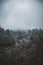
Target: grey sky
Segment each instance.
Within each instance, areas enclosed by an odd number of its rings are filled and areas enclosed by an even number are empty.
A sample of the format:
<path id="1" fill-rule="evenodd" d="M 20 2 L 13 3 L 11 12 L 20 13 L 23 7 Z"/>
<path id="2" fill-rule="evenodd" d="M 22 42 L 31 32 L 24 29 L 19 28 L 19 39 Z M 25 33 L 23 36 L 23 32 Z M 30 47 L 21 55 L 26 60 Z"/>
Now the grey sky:
<path id="1" fill-rule="evenodd" d="M 1 4 L 0 11 L 0 26 L 4 27 L 5 29 L 9 28 L 10 29 L 25 29 L 38 28 L 42 28 L 43 30 L 43 10 L 42 12 L 43 8 L 43 0 L 0 0 L 0 6 Z"/>

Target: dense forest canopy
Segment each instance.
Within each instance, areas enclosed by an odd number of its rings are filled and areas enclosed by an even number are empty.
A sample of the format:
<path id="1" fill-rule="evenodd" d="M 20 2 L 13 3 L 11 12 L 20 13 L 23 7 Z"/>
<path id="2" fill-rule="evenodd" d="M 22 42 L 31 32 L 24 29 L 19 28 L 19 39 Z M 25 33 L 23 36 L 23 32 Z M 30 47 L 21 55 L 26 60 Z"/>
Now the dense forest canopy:
<path id="1" fill-rule="evenodd" d="M 43 29 L 35 29 L 29 30 L 31 29 L 27 30 L 23 30 L 25 31 L 19 30 L 14 31 L 16 30 L 8 30 L 10 29 L 4 30 L 5 29 L 0 27 L 0 65 L 43 65 L 43 51 L 42 53 L 43 49 Z M 38 60 L 38 61 L 37 62 L 37 60 Z"/>
<path id="2" fill-rule="evenodd" d="M 6 29 L 8 30 L 3 30 L 5 29 L 0 27 L 0 44 L 7 44 L 5 45 L 10 44 L 12 44 L 10 45 L 15 44 L 15 40 L 19 39 L 18 40 L 25 38 L 25 39 L 29 37 L 29 39 L 30 39 L 35 42 L 40 42 L 41 41 L 42 43 L 43 39 L 43 30 L 41 29 L 34 29 L 25 31 L 19 30 L 15 30 L 17 31 Z"/>

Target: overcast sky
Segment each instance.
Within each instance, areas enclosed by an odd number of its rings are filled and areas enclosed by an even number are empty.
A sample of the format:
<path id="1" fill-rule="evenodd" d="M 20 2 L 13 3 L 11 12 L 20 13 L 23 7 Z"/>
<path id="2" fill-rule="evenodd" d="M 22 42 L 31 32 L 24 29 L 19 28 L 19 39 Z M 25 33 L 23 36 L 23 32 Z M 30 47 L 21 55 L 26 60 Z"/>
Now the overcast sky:
<path id="1" fill-rule="evenodd" d="M 0 11 L 0 26 L 6 28 L 4 29 L 9 29 L 7 28 L 12 29 L 14 30 L 15 28 L 15 30 L 18 29 L 27 29 L 38 28 L 42 28 L 43 30 L 43 0 L 0 0 L 0 6 L 1 4 Z"/>

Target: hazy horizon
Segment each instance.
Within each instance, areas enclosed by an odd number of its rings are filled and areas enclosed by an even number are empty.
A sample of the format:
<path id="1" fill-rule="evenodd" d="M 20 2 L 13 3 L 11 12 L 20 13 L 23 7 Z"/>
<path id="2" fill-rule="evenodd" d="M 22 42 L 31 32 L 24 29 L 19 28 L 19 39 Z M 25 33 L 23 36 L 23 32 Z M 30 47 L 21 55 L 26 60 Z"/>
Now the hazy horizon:
<path id="1" fill-rule="evenodd" d="M 0 6 L 1 4 L 0 11 L 0 26 L 4 28 L 4 29 L 8 29 L 19 30 L 17 29 L 23 30 L 24 29 L 25 30 L 35 28 L 39 28 L 37 29 L 42 28 L 43 30 L 43 0 L 0 0 Z"/>

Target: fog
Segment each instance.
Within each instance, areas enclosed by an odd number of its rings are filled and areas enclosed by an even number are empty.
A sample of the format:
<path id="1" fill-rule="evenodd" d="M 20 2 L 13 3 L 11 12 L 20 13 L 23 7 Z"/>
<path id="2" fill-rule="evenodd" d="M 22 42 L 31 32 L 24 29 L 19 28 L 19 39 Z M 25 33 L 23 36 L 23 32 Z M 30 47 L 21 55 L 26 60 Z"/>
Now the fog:
<path id="1" fill-rule="evenodd" d="M 42 28 L 43 30 L 43 0 L 0 0 L 0 7 L 1 5 L 0 10 L 0 26 L 6 29 L 9 29 L 7 28 L 12 29 L 14 30 L 15 28 L 15 30 L 20 29 L 27 29 L 38 28 Z"/>

